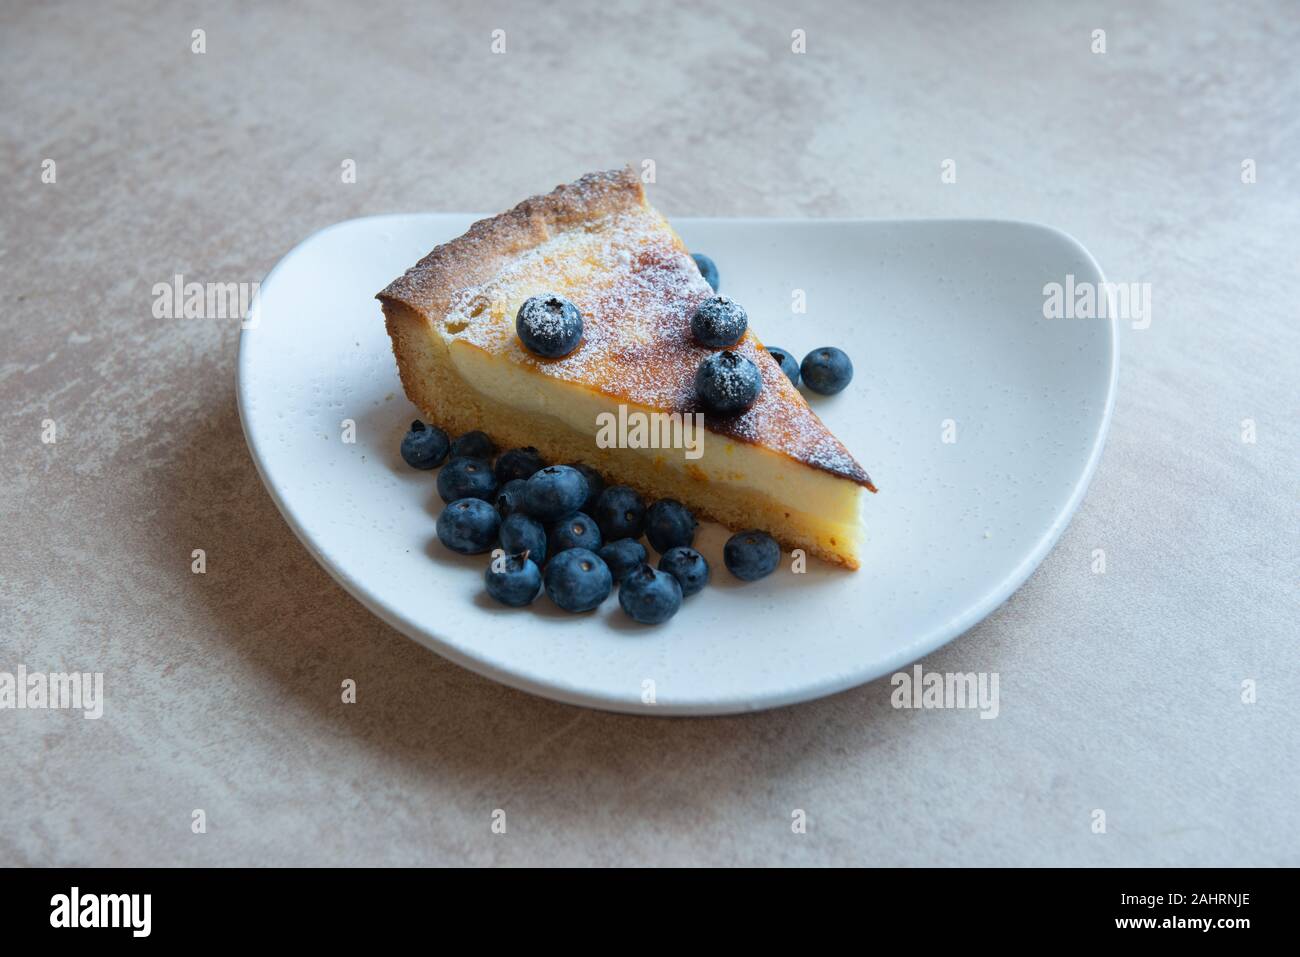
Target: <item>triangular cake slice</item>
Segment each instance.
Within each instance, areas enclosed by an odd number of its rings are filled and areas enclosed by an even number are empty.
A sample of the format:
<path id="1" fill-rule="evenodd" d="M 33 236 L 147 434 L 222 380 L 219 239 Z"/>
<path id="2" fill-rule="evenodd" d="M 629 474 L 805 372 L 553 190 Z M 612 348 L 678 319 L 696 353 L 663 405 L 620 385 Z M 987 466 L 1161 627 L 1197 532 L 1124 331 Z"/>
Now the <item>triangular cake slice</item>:
<path id="1" fill-rule="evenodd" d="M 610 420 L 635 427 L 619 437 L 624 445 L 649 444 L 651 431 L 635 432 L 639 413 L 656 426 L 673 422 L 654 413 L 689 415 L 702 411 L 694 392 L 694 378 L 701 361 L 712 351 L 693 342 L 690 320 L 700 302 L 715 295 L 670 224 L 647 203 L 639 178 L 627 169 L 593 174 L 472 226 L 466 234 L 434 250 L 379 294 L 406 394 L 428 419 L 454 434 L 482 429 L 502 448 L 533 446 L 551 463 L 587 462 L 614 484 L 628 484 L 650 499 L 672 498 L 734 530 L 763 528 L 787 548 L 802 548 L 822 559 L 856 569 L 860 562 L 862 493 L 875 490 L 866 472 L 816 415 L 751 330 L 732 350 L 752 359 L 762 374 L 762 391 L 750 410 L 730 417 L 705 416 L 698 458 L 679 448 L 628 448 L 610 442 Z M 555 292 L 577 305 L 584 319 L 583 339 L 575 351 L 559 360 L 542 359 L 524 348 L 515 331 L 515 315 L 526 298 Z"/>

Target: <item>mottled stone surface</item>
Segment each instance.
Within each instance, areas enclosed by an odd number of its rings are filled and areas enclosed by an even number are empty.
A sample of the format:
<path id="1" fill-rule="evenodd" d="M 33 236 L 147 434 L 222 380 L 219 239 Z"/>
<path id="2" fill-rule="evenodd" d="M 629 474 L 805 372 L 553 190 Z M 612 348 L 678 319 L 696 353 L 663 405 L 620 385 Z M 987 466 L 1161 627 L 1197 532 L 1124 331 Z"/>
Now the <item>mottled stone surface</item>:
<path id="1" fill-rule="evenodd" d="M 1299 864 L 1296 474 L 1300 363 L 1296 230 L 1300 217 L 1300 21 L 1290 3 L 956 5 L 736 4 L 712 14 L 693 4 L 437 4 L 370 3 L 343 10 L 277 2 L 220 14 L 192 4 L 6 4 L 0 11 L 0 271 L 4 344 L 0 367 L 0 669 L 104 671 L 108 702 L 98 722 L 60 711 L 0 711 L 0 864 L 435 863 Z M 200 281 L 256 281 L 300 238 L 334 221 L 383 211 L 497 209 L 584 171 L 647 157 L 657 160 L 656 204 L 671 214 L 1021 218 L 1049 222 L 1079 237 L 1113 279 L 1153 284 L 1152 327 L 1124 330 L 1120 393 L 1108 446 L 1086 501 L 1054 552 L 1009 603 L 924 666 L 1001 674 L 1001 716 L 892 710 L 887 680 L 798 707 L 738 719 L 651 720 L 578 710 L 506 689 L 445 662 L 388 628 L 334 585 L 290 532 L 261 486 L 242 439 L 233 395 L 237 323 L 153 318 L 151 286 L 178 273 Z M 341 677 L 359 681 L 359 703 L 339 703 Z M 207 549 L 207 575 L 190 574 L 191 549 Z M 508 834 L 490 833 L 492 809 L 507 809 Z M 807 54 L 789 52 L 792 29 L 807 30 Z M 808 812 L 808 834 L 790 833 L 794 808 Z M 489 53 L 494 28 L 506 29 L 507 54 Z M 1108 574 L 1092 574 L 1092 549 L 1106 549 Z M 192 809 L 207 811 L 207 834 L 191 834 Z M 1107 30 L 1107 53 L 1089 52 L 1093 29 Z M 57 183 L 41 184 L 42 159 L 57 161 Z M 57 444 L 39 441 L 45 418 L 59 424 Z M 339 182 L 344 158 L 357 161 L 357 183 Z M 192 29 L 206 29 L 207 53 L 191 53 Z M 939 182 L 944 159 L 956 159 L 957 183 Z M 1240 702 L 1246 678 L 1258 681 L 1257 703 Z M 1245 158 L 1257 162 L 1258 183 L 1241 183 Z M 1096 808 L 1107 812 L 1107 834 L 1090 832 Z M 1257 443 L 1241 442 L 1242 420 L 1255 420 Z"/>

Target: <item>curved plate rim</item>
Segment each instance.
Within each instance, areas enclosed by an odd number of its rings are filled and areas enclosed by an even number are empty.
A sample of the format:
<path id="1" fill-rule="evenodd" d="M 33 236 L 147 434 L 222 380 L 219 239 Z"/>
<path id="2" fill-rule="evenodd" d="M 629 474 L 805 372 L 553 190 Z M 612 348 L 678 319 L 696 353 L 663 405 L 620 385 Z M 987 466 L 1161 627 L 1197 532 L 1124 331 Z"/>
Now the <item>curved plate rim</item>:
<path id="1" fill-rule="evenodd" d="M 241 428 L 260 480 L 288 525 L 316 562 L 353 598 L 395 630 L 459 666 L 509 687 L 563 703 L 616 713 L 680 717 L 740 714 L 783 707 L 818 699 L 864 685 L 928 655 L 969 631 L 1013 595 L 1049 554 L 1081 505 L 1104 450 L 1116 399 L 1119 365 L 1119 340 L 1117 320 L 1112 314 L 1105 323 L 1109 366 L 1105 407 L 1085 464 L 1067 500 L 1019 564 L 980 599 L 962 613 L 881 659 L 872 667 L 755 700 L 726 699 L 713 702 L 680 701 L 646 704 L 529 678 L 468 653 L 441 634 L 417 626 L 372 596 L 365 587 L 323 556 L 271 479 L 261 450 L 250 428 L 245 407 L 249 353 L 244 341 L 249 328 L 241 329 L 236 367 L 236 393 Z M 1096 272 L 1098 283 L 1105 283 L 1103 270 L 1088 250 L 1073 236 L 1059 228 L 1031 221 L 995 218 L 916 218 L 902 219 L 826 218 L 708 217 L 741 223 L 760 222 L 767 224 L 852 223 L 938 226 L 991 224 L 1040 230 L 1063 242 Z M 289 250 L 268 273 L 258 288 L 270 285 L 282 268 L 312 242 L 327 233 L 361 221 L 403 218 L 419 214 L 391 213 L 346 219 L 314 231 Z M 481 214 L 440 212 L 435 215 L 481 218 Z M 255 296 L 250 312 L 261 307 Z"/>

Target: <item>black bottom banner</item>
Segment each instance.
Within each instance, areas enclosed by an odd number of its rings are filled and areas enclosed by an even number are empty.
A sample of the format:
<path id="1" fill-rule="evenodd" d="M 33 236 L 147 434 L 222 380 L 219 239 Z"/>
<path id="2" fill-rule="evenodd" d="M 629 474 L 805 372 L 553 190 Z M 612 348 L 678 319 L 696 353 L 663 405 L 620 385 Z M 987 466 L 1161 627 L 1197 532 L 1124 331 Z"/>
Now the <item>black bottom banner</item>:
<path id="1" fill-rule="evenodd" d="M 715 928 L 732 943 L 750 927 L 761 941 L 780 924 L 819 936 L 855 930 L 873 942 L 892 937 L 932 940 L 979 940 L 1130 939 L 1140 943 L 1205 941 L 1228 947 L 1262 933 L 1270 937 L 1283 931 L 1296 874 L 1283 870 L 893 870 L 675 872 L 624 870 L 595 874 L 586 871 L 350 870 L 219 869 L 213 870 L 12 869 L 0 871 L 0 921 L 6 942 L 142 945 L 149 941 L 218 944 L 285 940 L 296 945 L 409 938 L 413 930 L 455 927 L 458 935 L 473 927 L 553 938 L 562 921 L 579 934 L 614 923 L 638 940 L 673 930 Z"/>

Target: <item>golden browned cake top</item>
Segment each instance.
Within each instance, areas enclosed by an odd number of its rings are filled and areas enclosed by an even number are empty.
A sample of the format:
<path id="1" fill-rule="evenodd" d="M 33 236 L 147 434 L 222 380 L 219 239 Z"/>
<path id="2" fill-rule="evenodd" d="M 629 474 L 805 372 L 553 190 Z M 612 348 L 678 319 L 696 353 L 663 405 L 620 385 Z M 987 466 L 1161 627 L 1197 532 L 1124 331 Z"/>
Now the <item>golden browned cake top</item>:
<path id="1" fill-rule="evenodd" d="M 694 343 L 689 322 L 699 303 L 714 294 L 676 234 L 646 202 L 640 181 L 630 169 L 591 174 L 473 226 L 465 235 L 434 250 L 377 296 L 381 301 L 403 303 L 451 336 L 539 373 L 584 386 L 613 399 L 671 413 L 701 412 L 694 391 L 694 376 L 702 360 L 713 351 Z M 743 414 L 721 417 L 706 413 L 705 427 L 714 433 L 776 451 L 797 461 L 874 489 L 867 474 L 817 416 L 751 331 L 731 350 L 749 358 L 759 369 L 764 383 L 756 403 Z M 573 353 L 557 361 L 537 357 L 523 347 L 514 331 L 514 312 L 528 296 L 554 292 L 573 301 L 584 317 L 583 340 Z"/>

